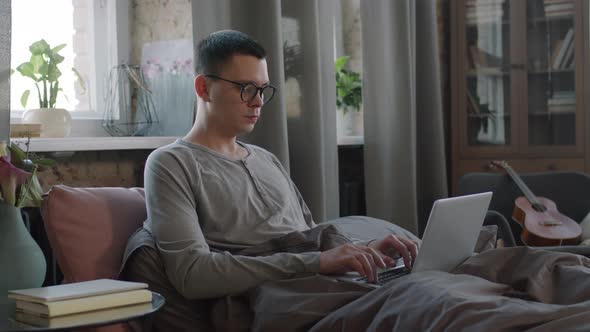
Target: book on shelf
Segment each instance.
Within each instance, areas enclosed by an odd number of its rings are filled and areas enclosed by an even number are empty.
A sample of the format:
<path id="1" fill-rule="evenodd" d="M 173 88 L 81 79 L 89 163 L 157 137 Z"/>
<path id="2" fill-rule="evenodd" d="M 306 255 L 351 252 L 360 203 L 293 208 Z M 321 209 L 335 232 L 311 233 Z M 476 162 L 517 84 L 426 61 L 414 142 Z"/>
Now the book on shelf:
<path id="1" fill-rule="evenodd" d="M 548 105 L 575 105 L 576 99 L 575 101 L 575 97 L 571 98 L 557 98 L 559 99 L 553 98 L 549 98 L 547 102 Z"/>
<path id="2" fill-rule="evenodd" d="M 543 0 L 543 7 L 546 17 L 552 17 L 569 16 L 573 14 L 575 7 L 574 3 L 570 0 Z"/>
<path id="3" fill-rule="evenodd" d="M 152 294 L 147 288 L 147 284 L 143 283 L 131 282 L 108 279 L 99 279 L 90 281 L 37 288 L 9 291 L 8 297 L 15 300 L 17 311 L 48 317 L 53 317 L 101 309 L 123 306 L 151 301 Z"/>
<path id="4" fill-rule="evenodd" d="M 494 2 L 467 2 L 466 5 L 465 15 L 466 23 L 474 25 L 480 23 L 496 22 L 500 22 L 504 16 L 503 1 L 496 1 Z"/>
<path id="5" fill-rule="evenodd" d="M 574 113 L 576 109 L 575 105 L 566 105 L 564 106 L 548 106 L 547 109 L 549 113 Z"/>
<path id="6" fill-rule="evenodd" d="M 564 40 L 562 39 L 555 41 L 553 48 L 551 50 L 551 57 L 550 62 L 552 68 L 555 62 L 556 64 L 556 60 L 560 50 L 563 44 Z"/>
<path id="7" fill-rule="evenodd" d="M 546 13 L 553 12 L 555 12 L 567 10 L 573 11 L 574 7 L 574 3 L 558 3 L 554 4 L 545 4 L 544 9 Z"/>
<path id="8" fill-rule="evenodd" d="M 568 48 L 564 56 L 564 58 L 559 68 L 561 69 L 565 69 L 567 68 L 569 63 L 571 62 L 574 57 L 574 52 L 575 46 L 573 40 L 569 43 Z"/>
<path id="9" fill-rule="evenodd" d="M 573 49 L 574 39 L 574 33 L 573 28 L 570 28 L 566 34 L 561 44 L 552 64 L 552 69 L 556 70 L 561 68 L 565 62 L 565 58 L 569 48 L 572 47 Z"/>
<path id="10" fill-rule="evenodd" d="M 549 99 L 550 100 L 558 101 L 562 103 L 570 101 L 575 101 L 576 97 L 575 91 L 554 91 Z"/>
<path id="11" fill-rule="evenodd" d="M 503 19 L 503 14 L 499 13 L 487 13 L 485 14 L 467 14 L 466 17 L 466 22 L 470 24 L 484 23 L 489 22 L 499 22 Z"/>
<path id="12" fill-rule="evenodd" d="M 547 99 L 547 111 L 551 113 L 572 113 L 576 111 L 576 96 L 575 91 L 555 91 L 551 97 Z"/>

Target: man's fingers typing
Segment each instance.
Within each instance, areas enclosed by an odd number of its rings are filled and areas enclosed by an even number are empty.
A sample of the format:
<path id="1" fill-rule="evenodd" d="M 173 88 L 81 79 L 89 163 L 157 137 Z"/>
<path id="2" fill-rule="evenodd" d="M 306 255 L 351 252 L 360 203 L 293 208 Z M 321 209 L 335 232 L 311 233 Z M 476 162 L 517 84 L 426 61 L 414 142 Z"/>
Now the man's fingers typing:
<path id="1" fill-rule="evenodd" d="M 399 239 L 410 251 L 412 259 L 412 265 L 413 263 L 413 262 L 417 256 L 418 252 L 418 246 L 415 242 L 410 240 L 406 238 L 399 238 Z"/>
<path id="2" fill-rule="evenodd" d="M 353 271 L 357 272 L 372 282 L 377 281 L 377 267 L 385 267 L 385 263 L 382 256 L 378 252 L 371 248 L 363 246 L 359 246 L 347 244 L 342 246 L 325 251 L 320 254 L 320 273 L 326 274 L 343 273 Z"/>

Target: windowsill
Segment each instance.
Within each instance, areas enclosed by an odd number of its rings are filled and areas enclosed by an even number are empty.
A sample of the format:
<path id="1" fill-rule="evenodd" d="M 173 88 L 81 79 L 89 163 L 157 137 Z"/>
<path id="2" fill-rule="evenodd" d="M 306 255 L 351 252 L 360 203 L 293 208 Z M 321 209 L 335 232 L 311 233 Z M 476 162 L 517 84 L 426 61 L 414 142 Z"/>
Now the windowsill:
<path id="1" fill-rule="evenodd" d="M 29 151 L 34 152 L 62 152 L 116 150 L 130 150 L 155 149 L 173 142 L 179 137 L 68 137 L 64 138 L 31 138 Z M 355 145 L 364 145 L 364 140 L 363 136 L 342 136 L 338 138 L 338 146 Z M 21 148 L 25 148 L 24 144 L 28 140 L 24 138 L 12 138 L 11 141 L 18 143 Z"/>
<path id="2" fill-rule="evenodd" d="M 338 136 L 337 138 L 337 142 L 338 146 L 357 145 L 363 145 L 364 143 L 364 136 Z"/>
<path id="3" fill-rule="evenodd" d="M 128 150 L 155 149 L 174 142 L 178 137 L 68 137 L 66 138 L 31 138 L 29 151 L 34 152 L 63 152 L 86 151 L 117 150 Z M 14 138 L 10 140 L 17 143 L 24 150 L 27 139 L 23 138 Z"/>

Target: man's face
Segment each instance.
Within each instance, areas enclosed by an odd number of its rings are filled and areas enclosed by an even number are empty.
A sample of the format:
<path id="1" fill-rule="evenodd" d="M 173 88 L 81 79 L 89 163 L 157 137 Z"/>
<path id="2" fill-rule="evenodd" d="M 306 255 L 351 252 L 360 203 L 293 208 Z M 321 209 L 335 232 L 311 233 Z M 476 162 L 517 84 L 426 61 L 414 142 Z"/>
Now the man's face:
<path id="1" fill-rule="evenodd" d="M 215 127 L 220 128 L 226 133 L 233 136 L 238 136 L 252 131 L 260 115 L 260 112 L 263 102 L 259 93 L 248 103 L 242 99 L 241 86 L 224 80 L 228 80 L 244 84 L 251 83 L 258 87 L 262 87 L 269 84 L 269 81 L 266 60 L 247 55 L 234 55 L 217 76 L 222 79 L 212 78 L 207 78 L 209 89 L 210 107 L 209 121 L 213 121 Z"/>

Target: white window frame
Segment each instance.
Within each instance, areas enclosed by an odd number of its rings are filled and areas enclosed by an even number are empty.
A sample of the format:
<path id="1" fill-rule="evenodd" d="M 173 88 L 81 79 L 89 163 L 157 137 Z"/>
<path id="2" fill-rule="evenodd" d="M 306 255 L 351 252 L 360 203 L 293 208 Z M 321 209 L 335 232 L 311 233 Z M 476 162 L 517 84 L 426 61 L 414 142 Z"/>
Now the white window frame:
<path id="1" fill-rule="evenodd" d="M 101 123 L 106 107 L 105 95 L 108 75 L 112 67 L 121 63 L 129 63 L 130 51 L 130 29 L 129 0 L 90 0 L 92 4 L 88 27 L 91 38 L 90 49 L 90 71 L 88 84 L 91 88 L 89 92 L 91 100 L 90 104 L 95 109 L 71 111 L 73 132 L 78 128 L 82 132 L 88 132 L 88 137 L 95 136 L 109 136 L 101 127 Z M 19 123 L 24 110 L 11 110 L 10 122 Z"/>

